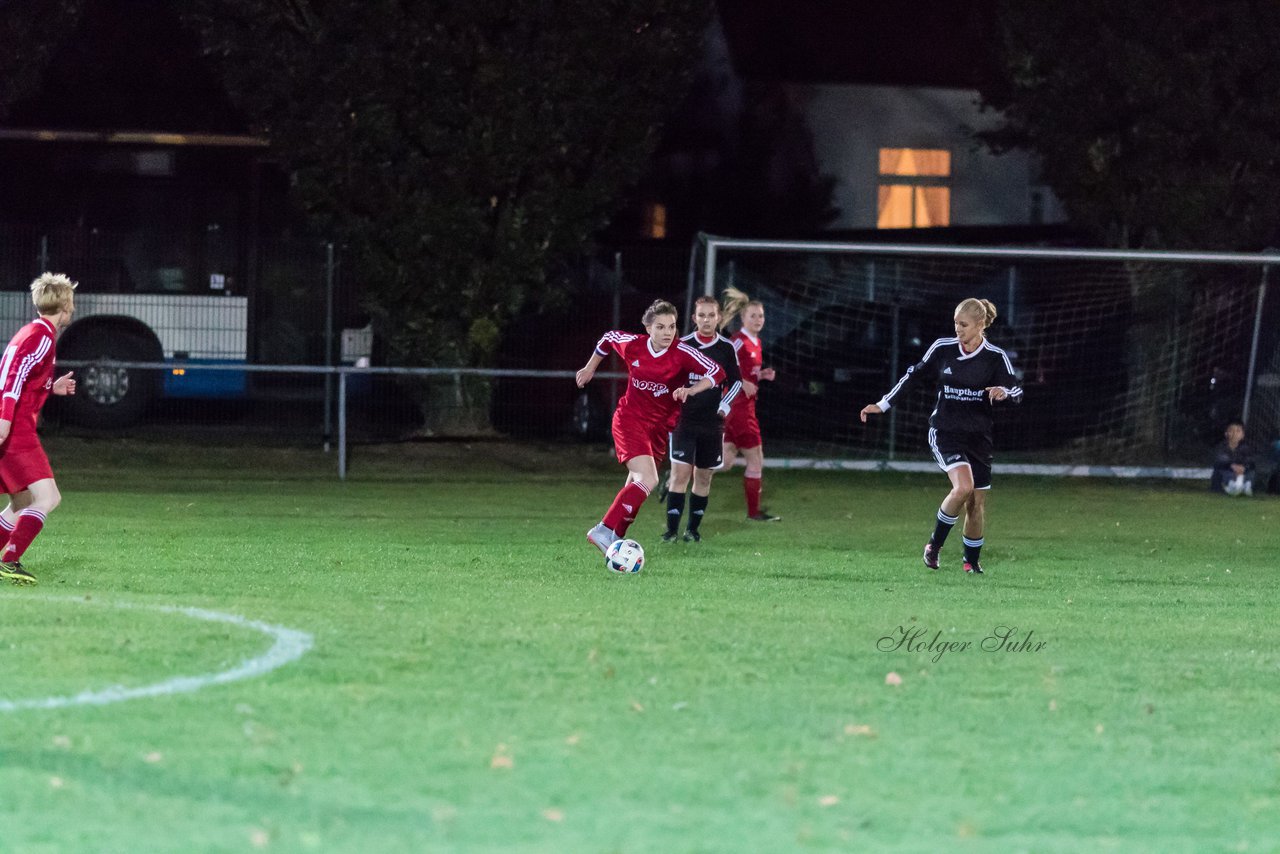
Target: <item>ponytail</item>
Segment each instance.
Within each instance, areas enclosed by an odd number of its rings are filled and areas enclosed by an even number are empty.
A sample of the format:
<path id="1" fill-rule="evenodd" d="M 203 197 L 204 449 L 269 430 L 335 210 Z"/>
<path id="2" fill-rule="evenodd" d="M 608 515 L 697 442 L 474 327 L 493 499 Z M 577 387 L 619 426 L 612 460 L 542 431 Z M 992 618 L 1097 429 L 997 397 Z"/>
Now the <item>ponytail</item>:
<path id="1" fill-rule="evenodd" d="M 725 329 L 742 310 L 751 305 L 764 305 L 758 300 L 753 300 L 745 293 L 733 286 L 728 286 L 722 293 L 722 317 L 720 321 L 720 329 Z"/>
<path id="2" fill-rule="evenodd" d="M 997 308 L 990 300 L 974 298 L 967 298 L 957 305 L 954 313 L 968 315 L 981 321 L 983 328 L 989 327 L 997 319 Z"/>

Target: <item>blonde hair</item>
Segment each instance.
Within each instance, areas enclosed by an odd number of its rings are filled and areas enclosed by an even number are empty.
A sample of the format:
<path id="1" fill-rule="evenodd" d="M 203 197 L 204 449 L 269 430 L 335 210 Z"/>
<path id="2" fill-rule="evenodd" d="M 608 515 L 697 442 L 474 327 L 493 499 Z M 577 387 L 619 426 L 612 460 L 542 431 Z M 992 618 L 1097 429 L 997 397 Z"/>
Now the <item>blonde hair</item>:
<path id="1" fill-rule="evenodd" d="M 74 291 L 79 284 L 65 275 L 46 272 L 33 281 L 30 287 L 33 303 L 40 315 L 54 315 L 68 308 L 72 303 Z"/>
<path id="2" fill-rule="evenodd" d="M 646 328 L 652 324 L 657 316 L 664 315 L 671 315 L 678 318 L 678 312 L 673 304 L 665 300 L 657 299 L 646 310 L 642 318 L 642 324 Z"/>
<path id="3" fill-rule="evenodd" d="M 980 320 L 983 328 L 989 327 L 997 318 L 997 307 L 989 300 L 974 298 L 967 298 L 957 305 L 954 314 L 964 314 Z"/>
<path id="4" fill-rule="evenodd" d="M 719 328 L 724 329 L 746 308 L 754 305 L 763 308 L 763 303 L 758 300 L 753 300 L 747 294 L 732 286 L 728 286 L 722 293 L 722 317 Z"/>

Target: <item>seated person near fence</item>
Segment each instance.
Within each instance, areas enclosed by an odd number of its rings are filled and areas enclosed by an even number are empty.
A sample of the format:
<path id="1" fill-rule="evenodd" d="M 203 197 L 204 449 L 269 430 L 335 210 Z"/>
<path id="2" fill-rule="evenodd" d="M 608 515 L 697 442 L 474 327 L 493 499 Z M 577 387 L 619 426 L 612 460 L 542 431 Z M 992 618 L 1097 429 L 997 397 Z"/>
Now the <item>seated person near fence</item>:
<path id="1" fill-rule="evenodd" d="M 1252 485 L 1256 466 L 1253 452 L 1244 440 L 1245 432 L 1243 422 L 1236 420 L 1229 422 L 1224 433 L 1224 440 L 1216 447 L 1210 484 L 1211 490 L 1229 495 L 1252 495 Z"/>

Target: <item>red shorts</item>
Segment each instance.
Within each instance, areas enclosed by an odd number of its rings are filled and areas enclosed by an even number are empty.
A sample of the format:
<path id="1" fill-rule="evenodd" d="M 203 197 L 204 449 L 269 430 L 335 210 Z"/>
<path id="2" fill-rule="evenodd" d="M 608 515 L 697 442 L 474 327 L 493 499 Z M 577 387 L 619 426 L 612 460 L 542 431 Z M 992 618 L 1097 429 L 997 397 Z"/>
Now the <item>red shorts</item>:
<path id="1" fill-rule="evenodd" d="M 653 424 L 620 419 L 620 412 L 615 411 L 612 423 L 612 434 L 615 444 L 617 459 L 624 464 L 631 459 L 642 456 L 652 456 L 659 465 L 667 456 L 669 432 L 666 423 Z"/>
<path id="2" fill-rule="evenodd" d="M 10 437 L 0 448 L 0 489 L 9 494 L 21 492 L 36 481 L 53 478 L 53 473 L 46 454 L 35 434 L 17 434 Z"/>
<path id="3" fill-rule="evenodd" d="M 762 445 L 762 437 L 755 409 L 754 400 L 747 400 L 743 403 L 733 406 L 725 423 L 724 440 L 727 444 L 732 444 L 740 450 L 754 448 Z"/>

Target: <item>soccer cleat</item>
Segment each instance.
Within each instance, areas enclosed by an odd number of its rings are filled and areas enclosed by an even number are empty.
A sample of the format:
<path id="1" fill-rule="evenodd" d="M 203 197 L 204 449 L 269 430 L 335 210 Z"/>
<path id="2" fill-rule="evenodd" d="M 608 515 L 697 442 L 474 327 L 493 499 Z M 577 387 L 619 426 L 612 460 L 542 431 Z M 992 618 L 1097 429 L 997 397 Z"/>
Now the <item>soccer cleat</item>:
<path id="1" fill-rule="evenodd" d="M 924 545 L 923 562 L 926 567 L 932 570 L 939 570 L 939 551 L 930 540 Z"/>
<path id="2" fill-rule="evenodd" d="M 595 546 L 600 549 L 601 553 L 606 553 L 610 545 L 620 537 L 602 523 L 599 523 L 587 532 L 587 539 Z"/>
<path id="3" fill-rule="evenodd" d="M 678 533 L 675 531 L 666 531 L 661 536 L 661 541 L 664 543 L 675 543 L 678 539 Z"/>
<path id="4" fill-rule="evenodd" d="M 4 578 L 10 580 L 13 584 L 26 585 L 37 584 L 36 578 L 23 567 L 21 562 L 14 562 L 6 562 L 0 563 L 0 578 Z"/>
<path id="5" fill-rule="evenodd" d="M 701 541 L 700 533 L 696 531 L 687 530 L 683 536 L 684 542 L 690 542 L 697 543 Z"/>
<path id="6" fill-rule="evenodd" d="M 964 572 L 970 574 L 984 574 L 984 571 L 980 564 L 966 561 L 964 564 Z"/>
<path id="7" fill-rule="evenodd" d="M 764 522 L 771 522 L 780 521 L 782 517 L 773 515 L 761 509 L 757 514 L 746 517 L 749 521 Z"/>

